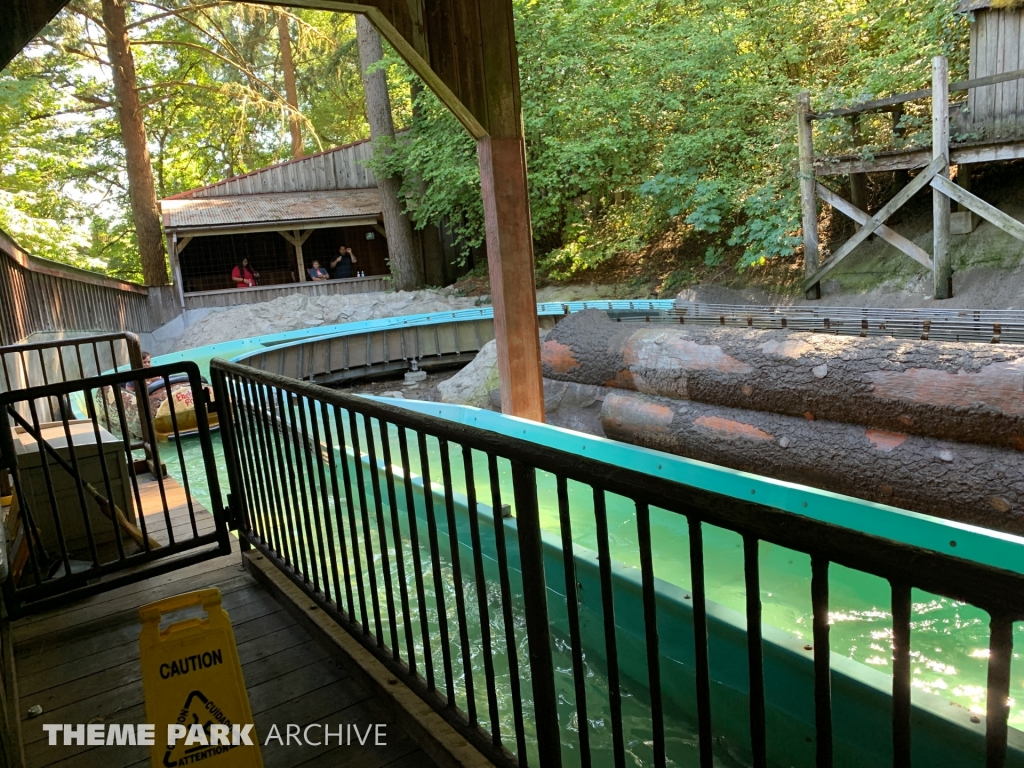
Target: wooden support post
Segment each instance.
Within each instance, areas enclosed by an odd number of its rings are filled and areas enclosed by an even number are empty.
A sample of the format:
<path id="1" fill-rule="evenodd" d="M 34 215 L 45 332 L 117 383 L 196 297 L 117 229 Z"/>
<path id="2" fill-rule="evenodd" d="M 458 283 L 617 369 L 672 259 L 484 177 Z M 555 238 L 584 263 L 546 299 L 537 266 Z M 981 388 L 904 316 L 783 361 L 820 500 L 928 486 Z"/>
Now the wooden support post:
<path id="1" fill-rule="evenodd" d="M 477 142 L 484 207 L 488 258 L 503 413 L 543 422 L 545 410 L 540 360 L 539 329 L 537 319 L 533 246 L 526 173 L 525 141 L 521 138 L 497 138 L 486 137 Z"/>
<path id="2" fill-rule="evenodd" d="M 979 216 L 962 202 L 954 198 L 956 202 L 956 209 L 951 215 L 951 234 L 969 234 L 973 232 L 979 221 Z M 957 166 L 956 184 L 966 192 L 970 192 L 972 187 L 972 164 L 962 163 Z"/>
<path id="3" fill-rule="evenodd" d="M 797 131 L 799 155 L 799 165 L 804 253 L 805 278 L 818 272 L 819 262 L 818 219 L 816 197 L 816 182 L 814 169 L 813 144 L 813 127 L 810 117 L 810 101 L 809 92 L 804 91 L 798 95 L 797 124 Z M 820 299 L 820 284 L 815 284 L 806 294 L 807 299 Z"/>
<path id="4" fill-rule="evenodd" d="M 303 282 L 307 281 L 307 275 L 303 255 L 302 246 L 312 232 L 312 230 L 307 230 L 304 234 L 300 229 L 293 232 L 283 231 L 279 231 L 279 234 L 294 247 L 299 281 Z"/>
<path id="5" fill-rule="evenodd" d="M 849 174 L 850 201 L 855 207 L 869 214 L 867 194 L 866 174 L 860 173 Z M 857 114 L 850 117 L 851 131 L 854 146 L 859 148 L 863 143 L 859 124 L 861 115 Z"/>
<path id="6" fill-rule="evenodd" d="M 176 233 L 172 233 L 167 238 L 168 253 L 170 259 L 172 274 L 172 279 L 177 292 L 182 313 L 183 322 L 187 328 L 187 317 L 185 309 L 183 280 L 180 265 L 180 253 L 191 239 L 191 236 L 185 238 L 179 243 Z"/>
<path id="7" fill-rule="evenodd" d="M 956 181 L 959 186 L 968 192 L 972 191 L 972 164 L 963 163 L 958 166 L 957 177 Z M 970 210 L 961 203 L 958 203 L 958 211 L 967 211 Z"/>
<path id="8" fill-rule="evenodd" d="M 933 187 L 933 278 L 934 298 L 939 299 L 951 298 L 953 294 L 951 257 L 949 249 L 950 233 L 950 201 L 939 189 Z M 933 160 L 943 157 L 944 163 L 937 173 L 936 177 L 949 178 L 948 62 L 944 57 L 934 57 L 932 68 L 932 108 Z"/>
<path id="9" fill-rule="evenodd" d="M 297 262 L 300 278 L 303 282 L 307 280 L 306 270 L 304 264 L 304 259 L 302 247 L 304 241 L 301 237 L 301 231 L 297 229 L 294 233 L 294 244 Z"/>
<path id="10" fill-rule="evenodd" d="M 903 104 L 896 106 L 891 113 L 892 127 L 893 135 L 895 139 L 902 139 L 905 135 L 905 128 L 901 123 L 904 113 Z M 909 172 L 905 169 L 897 169 L 894 173 L 894 180 L 897 193 L 909 183 Z"/>

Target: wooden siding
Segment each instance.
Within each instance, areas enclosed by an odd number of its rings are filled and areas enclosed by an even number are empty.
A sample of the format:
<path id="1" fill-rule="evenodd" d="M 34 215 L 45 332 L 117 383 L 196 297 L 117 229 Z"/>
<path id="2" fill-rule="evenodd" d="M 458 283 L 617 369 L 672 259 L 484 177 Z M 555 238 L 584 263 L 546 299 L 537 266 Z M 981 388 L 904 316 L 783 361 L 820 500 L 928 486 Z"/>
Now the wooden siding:
<path id="1" fill-rule="evenodd" d="M 314 155 L 261 169 L 242 176 L 234 177 L 203 188 L 182 193 L 171 198 L 188 198 L 215 197 L 275 192 L 291 192 L 337 190 L 377 187 L 373 171 L 365 166 L 372 156 L 372 143 L 367 140 L 348 145 Z"/>
<path id="2" fill-rule="evenodd" d="M 975 12 L 975 20 L 971 27 L 969 79 L 976 79 L 992 75 L 1024 69 L 1024 10 L 1006 10 L 986 9 Z M 962 130 L 971 131 L 986 139 L 1002 138 L 1024 134 L 1024 81 L 1013 80 L 1008 82 L 973 89 L 968 92 L 967 112 L 957 118 Z"/>
<path id="3" fill-rule="evenodd" d="M 378 292 L 390 290 L 389 281 L 383 276 L 373 276 L 364 278 L 355 278 L 314 283 L 310 282 L 285 285 L 260 287 L 249 289 L 232 289 L 186 294 L 184 298 L 186 310 L 216 307 L 227 307 L 266 302 L 285 296 L 301 293 L 310 296 L 318 296 Z"/>
<path id="4" fill-rule="evenodd" d="M 76 332 L 109 332 L 128 331 L 136 333 L 153 331 L 148 314 L 148 290 L 144 287 L 122 282 L 70 267 L 29 257 L 0 232 L 0 346 L 23 342 L 35 333 Z"/>

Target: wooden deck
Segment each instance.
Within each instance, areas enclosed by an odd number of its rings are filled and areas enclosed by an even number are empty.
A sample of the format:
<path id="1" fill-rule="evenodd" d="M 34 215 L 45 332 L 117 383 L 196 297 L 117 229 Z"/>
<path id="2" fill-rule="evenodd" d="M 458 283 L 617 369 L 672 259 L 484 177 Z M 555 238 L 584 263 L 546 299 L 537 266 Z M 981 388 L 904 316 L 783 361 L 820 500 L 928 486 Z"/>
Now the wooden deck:
<path id="1" fill-rule="evenodd" d="M 214 532 L 216 528 L 213 516 L 197 499 L 192 499 L 193 513 L 190 517 L 188 498 L 183 487 L 171 477 L 164 478 L 162 495 L 159 481 L 151 475 L 139 476 L 139 496 L 142 506 L 146 532 L 160 543 L 165 545 L 169 543 L 167 519 L 170 518 L 171 530 L 177 542 Z M 164 499 L 169 513 L 164 515 Z M 191 524 L 194 516 L 195 527 Z"/>
<path id="2" fill-rule="evenodd" d="M 817 177 L 925 168 L 932 159 L 931 147 L 915 147 L 901 150 L 878 151 L 868 159 L 855 155 L 835 157 L 817 157 L 814 161 L 814 172 Z M 949 148 L 951 164 L 965 164 L 1012 160 L 1024 157 L 1024 140 L 1011 138 L 990 141 L 952 144 Z"/>
<path id="3" fill-rule="evenodd" d="M 243 570 L 236 540 L 232 538 L 233 553 L 12 623 L 25 759 L 28 768 L 51 766 L 118 768 L 149 765 L 148 747 L 48 746 L 43 723 L 141 723 L 146 721 L 139 658 L 139 606 L 173 595 L 213 586 L 219 587 L 232 624 L 257 731 L 262 742 L 273 723 L 285 734 L 285 724 L 337 723 L 387 723 L 387 746 L 283 746 L 275 742 L 262 748 L 266 768 L 343 765 L 347 768 L 415 767 L 436 765 L 411 738 L 395 726 L 392 718 L 265 589 Z M 172 513 L 172 530 L 191 535 L 184 491 L 174 481 L 164 483 Z M 147 515 L 150 534 L 163 541 L 167 536 L 157 484 L 154 480 L 145 484 L 145 508 L 161 510 Z M 196 503 L 197 526 L 202 533 L 213 529 L 212 517 Z M 42 715 L 29 719 L 28 710 L 39 704 Z"/>

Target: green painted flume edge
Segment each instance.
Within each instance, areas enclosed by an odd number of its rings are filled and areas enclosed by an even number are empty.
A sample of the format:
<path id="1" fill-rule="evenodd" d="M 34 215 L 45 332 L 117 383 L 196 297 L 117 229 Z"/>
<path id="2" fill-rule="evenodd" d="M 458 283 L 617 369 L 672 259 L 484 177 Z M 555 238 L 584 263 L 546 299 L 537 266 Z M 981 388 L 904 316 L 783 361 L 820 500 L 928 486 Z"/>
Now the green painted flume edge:
<path id="1" fill-rule="evenodd" d="M 397 328 L 421 327 L 456 321 L 468 321 L 493 318 L 493 310 L 490 306 L 478 308 L 380 318 L 363 321 L 313 327 L 224 342 L 170 353 L 153 358 L 154 365 L 183 361 L 192 361 L 198 363 L 202 375 L 209 376 L 209 361 L 216 357 L 244 363 L 246 358 L 269 347 L 276 348 L 299 345 L 329 336 L 344 336 Z M 672 300 L 638 300 L 575 301 L 571 302 L 543 302 L 537 304 L 538 317 L 555 316 L 591 309 L 616 311 L 645 310 L 652 312 L 667 311 L 675 306 Z"/>

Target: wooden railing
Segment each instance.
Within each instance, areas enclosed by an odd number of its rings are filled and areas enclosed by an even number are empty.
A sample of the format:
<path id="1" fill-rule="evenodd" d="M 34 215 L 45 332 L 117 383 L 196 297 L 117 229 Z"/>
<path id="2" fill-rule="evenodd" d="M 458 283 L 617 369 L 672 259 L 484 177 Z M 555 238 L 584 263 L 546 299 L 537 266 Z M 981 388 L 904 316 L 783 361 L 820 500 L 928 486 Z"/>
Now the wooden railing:
<path id="1" fill-rule="evenodd" d="M 802 285 L 808 299 L 821 298 L 820 282 L 860 244 L 875 235 L 916 261 L 933 275 L 933 294 L 936 299 L 951 298 L 953 294 L 951 258 L 949 244 L 951 232 L 951 200 L 955 201 L 966 216 L 975 215 L 988 221 L 1014 237 L 1024 241 L 1024 225 L 952 181 L 950 175 L 950 165 L 1011 159 L 1024 156 L 1024 141 L 1012 146 L 957 146 L 950 140 L 950 90 L 967 91 L 1024 78 L 1023 69 L 950 85 L 948 78 L 948 65 L 945 57 L 935 57 L 932 68 L 932 88 L 864 103 L 848 108 L 816 113 L 811 110 L 809 94 L 805 91 L 798 96 L 797 134 L 803 229 L 805 278 Z M 855 165 L 823 164 L 814 156 L 814 121 L 837 117 L 848 117 L 855 120 L 862 114 L 890 110 L 918 98 L 931 98 L 931 146 L 880 162 L 871 159 L 857 161 Z M 931 188 L 933 203 L 933 246 L 931 254 L 885 225 L 886 221 L 916 194 L 927 188 Z M 859 227 L 855 234 L 831 254 L 823 265 L 819 260 L 819 247 L 817 203 L 819 199 L 853 220 Z M 873 215 L 868 214 L 863 173 L 922 168 L 898 193 Z M 850 173 L 850 200 L 846 200 L 819 182 L 816 177 Z"/>
<path id="2" fill-rule="evenodd" d="M 84 270 L 30 256 L 5 234 L 0 231 L 0 345 L 10 345 L 24 341 L 35 333 L 58 332 L 148 332 L 153 330 L 148 310 L 149 291 L 146 287 L 117 280 Z"/>
<path id="3" fill-rule="evenodd" d="M 233 288 L 189 293 L 184 293 L 184 305 L 186 310 L 225 307 L 267 302 L 281 297 L 300 293 L 309 296 L 319 296 L 362 293 L 381 292 L 390 290 L 390 279 L 383 274 L 358 278 L 351 278 L 318 282 L 291 283 L 244 289 Z"/>

